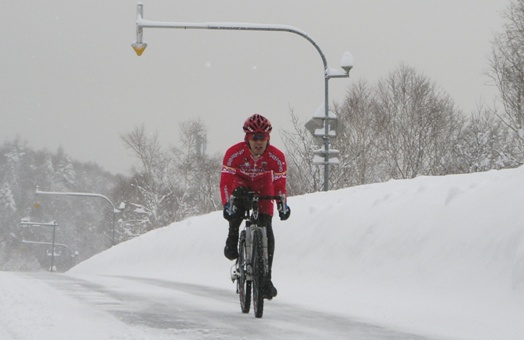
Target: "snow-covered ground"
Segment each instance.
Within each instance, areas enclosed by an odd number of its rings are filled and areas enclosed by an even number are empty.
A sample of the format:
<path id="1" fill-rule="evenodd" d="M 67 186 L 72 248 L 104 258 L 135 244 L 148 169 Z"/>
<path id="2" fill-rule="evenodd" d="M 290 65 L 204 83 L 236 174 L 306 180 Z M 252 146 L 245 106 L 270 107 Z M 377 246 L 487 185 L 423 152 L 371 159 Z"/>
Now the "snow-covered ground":
<path id="1" fill-rule="evenodd" d="M 524 167 L 515 169 L 473 174 L 400 180 L 290 198 L 291 218 L 284 222 L 275 219 L 276 249 L 273 277 L 280 294 L 266 307 L 266 314 L 270 314 L 272 305 L 283 303 L 301 305 L 320 311 L 330 311 L 359 320 L 433 338 L 450 339 L 524 339 Z M 66 274 L 72 277 L 93 280 L 110 280 L 113 275 L 153 278 L 203 285 L 235 291 L 228 274 L 232 263 L 221 255 L 228 227 L 220 211 L 175 223 L 114 247 L 78 265 Z M 61 296 L 54 296 L 41 281 L 22 280 L 12 273 L 0 273 L 0 338 L 17 335 L 21 338 L 58 339 L 87 338 L 141 339 L 140 332 L 131 335 L 114 320 L 95 310 L 80 309 L 77 300 Z M 56 327 L 61 327 L 62 338 L 56 336 Z"/>

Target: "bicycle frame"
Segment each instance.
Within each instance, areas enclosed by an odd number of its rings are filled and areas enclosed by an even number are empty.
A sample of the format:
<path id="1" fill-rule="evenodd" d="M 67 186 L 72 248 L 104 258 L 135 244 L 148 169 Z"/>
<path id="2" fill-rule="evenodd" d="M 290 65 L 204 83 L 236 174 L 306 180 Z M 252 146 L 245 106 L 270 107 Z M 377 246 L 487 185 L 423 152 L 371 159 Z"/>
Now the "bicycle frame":
<path id="1" fill-rule="evenodd" d="M 262 317 L 264 293 L 262 285 L 269 273 L 269 265 L 268 242 L 266 226 L 260 225 L 258 204 L 259 200 L 276 200 L 280 203 L 285 202 L 285 198 L 283 195 L 277 196 L 260 196 L 250 192 L 249 197 L 251 204 L 250 209 L 247 209 L 243 218 L 246 222 L 243 229 L 240 234 L 239 248 L 239 257 L 233 266 L 235 269 L 232 275 L 232 281 L 237 280 L 237 292 L 240 296 L 241 309 L 243 313 L 248 313 L 250 308 L 251 292 L 251 287 L 253 283 L 253 300 L 255 312 L 255 316 L 258 318 Z M 259 262 L 260 253 L 258 252 L 257 245 L 261 241 L 262 249 L 262 262 Z M 262 272 L 258 271 L 261 263 Z M 260 236 L 261 240 L 257 240 Z"/>

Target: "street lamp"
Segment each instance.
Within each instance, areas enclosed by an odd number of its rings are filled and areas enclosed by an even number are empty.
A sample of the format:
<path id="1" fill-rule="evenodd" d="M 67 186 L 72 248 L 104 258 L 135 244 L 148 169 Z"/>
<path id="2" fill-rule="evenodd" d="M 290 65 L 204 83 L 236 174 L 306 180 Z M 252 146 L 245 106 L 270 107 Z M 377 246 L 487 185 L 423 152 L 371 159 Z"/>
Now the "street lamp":
<path id="1" fill-rule="evenodd" d="M 116 218 L 116 214 L 121 211 L 115 207 L 111 200 L 107 197 L 103 195 L 95 193 L 91 193 L 69 192 L 52 192 L 40 191 L 37 185 L 35 193 L 37 195 L 56 195 L 84 197 L 97 197 L 103 199 L 111 205 L 113 211 L 112 232 L 112 245 L 115 245 L 115 238 Z M 36 206 L 39 203 L 35 203 Z"/>
<path id="2" fill-rule="evenodd" d="M 136 41 L 131 44 L 137 55 L 141 56 L 147 46 L 143 39 L 143 28 L 150 28 L 196 29 L 223 30 L 273 31 L 288 32 L 296 34 L 303 37 L 313 45 L 320 55 L 324 69 L 324 115 L 323 119 L 324 127 L 323 144 L 324 148 L 323 152 L 324 156 L 324 191 L 328 191 L 329 163 L 330 165 L 329 134 L 329 126 L 328 122 L 329 118 L 328 97 L 328 81 L 332 78 L 349 78 L 349 73 L 353 66 L 353 58 L 350 52 L 345 52 L 341 61 L 341 66 L 343 70 L 333 69 L 329 68 L 324 54 L 318 45 L 308 34 L 301 30 L 292 26 L 286 25 L 261 24 L 245 23 L 199 23 L 177 22 L 166 22 L 146 20 L 143 19 L 143 3 L 137 3 L 136 26 Z"/>

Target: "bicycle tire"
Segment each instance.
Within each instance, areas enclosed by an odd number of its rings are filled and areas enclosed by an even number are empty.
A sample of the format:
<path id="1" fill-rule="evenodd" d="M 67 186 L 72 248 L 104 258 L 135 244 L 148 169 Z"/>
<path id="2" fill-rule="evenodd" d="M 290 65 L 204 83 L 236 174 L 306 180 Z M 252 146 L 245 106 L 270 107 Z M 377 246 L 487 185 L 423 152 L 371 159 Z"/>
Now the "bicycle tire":
<path id="1" fill-rule="evenodd" d="M 253 301 L 255 317 L 260 319 L 263 315 L 264 303 L 264 277 L 265 279 L 264 270 L 263 245 L 262 242 L 262 234 L 261 230 L 256 229 L 254 233 L 253 242 Z"/>
<path id="2" fill-rule="evenodd" d="M 237 264 L 237 271 L 238 275 L 237 282 L 237 288 L 239 296 L 241 309 L 242 313 L 249 313 L 250 309 L 251 295 L 251 282 L 246 279 L 247 269 L 246 257 L 245 236 L 245 231 L 242 231 L 240 236 L 239 247 L 239 256 Z"/>

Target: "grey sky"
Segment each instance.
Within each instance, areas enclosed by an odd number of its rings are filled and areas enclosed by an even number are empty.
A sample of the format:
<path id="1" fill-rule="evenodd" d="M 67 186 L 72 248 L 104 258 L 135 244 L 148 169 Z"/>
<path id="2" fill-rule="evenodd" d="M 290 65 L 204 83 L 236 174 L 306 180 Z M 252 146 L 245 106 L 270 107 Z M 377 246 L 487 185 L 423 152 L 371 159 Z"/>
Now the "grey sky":
<path id="1" fill-rule="evenodd" d="M 10 140 L 17 136 L 27 140 L 32 148 L 54 151 L 61 145 L 68 154 L 79 161 L 93 161 L 112 172 L 127 173 L 134 160 L 121 142 L 120 135 L 143 123 L 150 132 L 157 131 L 166 147 L 178 143 L 178 123 L 199 117 L 206 123 L 208 130 L 208 153 L 223 153 L 227 146 L 242 139 L 241 124 L 251 113 L 261 113 L 271 120 L 275 128 L 272 142 L 280 148 L 279 129 L 291 129 L 289 113 L 292 108 L 305 122 L 323 102 L 323 69 L 319 55 L 312 45 L 300 36 L 291 33 L 156 29 L 144 29 L 144 40 L 149 44 L 142 57 L 137 57 L 129 45 L 135 40 L 136 0 L 53 1 L 1 1 L 3 28 L 0 33 L 2 45 L 0 53 L 0 90 L 2 95 L 0 141 Z M 242 22 L 292 25 L 308 33 L 325 53 L 330 67 L 337 67 L 344 51 L 351 51 L 356 62 L 350 79 L 330 79 L 330 101 L 342 101 L 348 88 L 360 78 L 373 83 L 403 63 L 426 75 L 444 89 L 465 113 L 469 113 L 481 102 L 491 103 L 495 91 L 484 74 L 494 34 L 502 28 L 501 11 L 508 5 L 506 0 L 309 0 L 263 1 L 229 0 L 144 0 L 144 19 L 183 22 Z"/>

